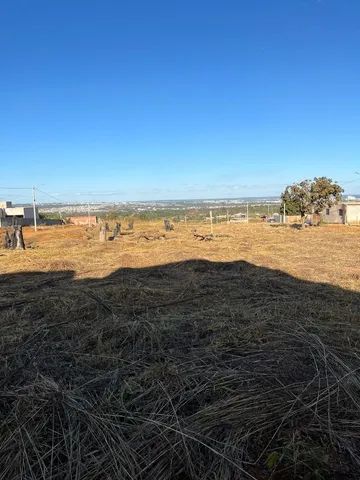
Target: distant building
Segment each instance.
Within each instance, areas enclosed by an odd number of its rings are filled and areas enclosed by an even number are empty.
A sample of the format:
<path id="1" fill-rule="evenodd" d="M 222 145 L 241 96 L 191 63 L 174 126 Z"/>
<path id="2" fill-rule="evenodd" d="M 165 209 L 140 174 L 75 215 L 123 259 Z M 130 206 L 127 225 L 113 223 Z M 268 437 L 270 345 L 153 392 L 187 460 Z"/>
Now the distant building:
<path id="1" fill-rule="evenodd" d="M 336 204 L 329 208 L 324 209 L 321 215 L 321 220 L 326 223 L 345 224 L 360 224 L 360 200 L 352 200 L 350 201 L 340 202 Z"/>
<path id="2" fill-rule="evenodd" d="M 0 201 L 0 227 L 5 227 L 13 225 L 21 225 L 25 226 L 34 224 L 34 211 L 33 207 L 13 207 L 12 202 L 8 201 Z M 37 209 L 35 210 L 36 219 L 40 218 L 39 217 Z"/>

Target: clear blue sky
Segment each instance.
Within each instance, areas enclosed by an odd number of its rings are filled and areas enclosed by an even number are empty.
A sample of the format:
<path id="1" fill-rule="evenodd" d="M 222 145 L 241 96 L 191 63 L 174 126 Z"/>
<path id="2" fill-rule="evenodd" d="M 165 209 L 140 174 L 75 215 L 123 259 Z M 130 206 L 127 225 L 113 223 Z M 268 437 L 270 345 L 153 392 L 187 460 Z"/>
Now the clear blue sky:
<path id="1" fill-rule="evenodd" d="M 0 5 L 0 186 L 26 186 L 34 184 L 62 199 L 101 199 L 108 200 L 227 197 L 279 194 L 285 184 L 307 177 L 326 174 L 342 183 L 348 193 L 360 193 L 360 155 L 360 0 L 85 0 L 1 0 Z M 11 192 L 0 191 L 0 197 L 9 196 Z"/>

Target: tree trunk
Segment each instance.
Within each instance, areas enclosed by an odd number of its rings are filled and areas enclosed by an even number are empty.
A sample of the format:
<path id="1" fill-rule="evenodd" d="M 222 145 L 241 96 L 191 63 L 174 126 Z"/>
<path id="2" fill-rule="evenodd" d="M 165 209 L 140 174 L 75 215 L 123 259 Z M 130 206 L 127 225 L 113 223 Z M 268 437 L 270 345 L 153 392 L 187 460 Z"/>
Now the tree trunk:
<path id="1" fill-rule="evenodd" d="M 165 231 L 170 231 L 174 230 L 174 226 L 175 225 L 171 224 L 170 220 L 166 219 L 164 219 L 164 225 Z"/>
<path id="2" fill-rule="evenodd" d="M 10 247 L 8 248 L 13 249 L 14 249 L 16 245 L 16 240 L 14 226 L 10 234 Z"/>
<path id="3" fill-rule="evenodd" d="M 25 250 L 25 245 L 23 237 L 22 226 L 16 226 L 18 227 L 14 227 L 15 231 L 16 247 L 16 249 L 20 249 Z"/>
<path id="4" fill-rule="evenodd" d="M 3 245 L 5 249 L 10 249 L 11 247 L 11 239 L 8 230 L 6 230 L 5 233 L 3 241 Z"/>
<path id="5" fill-rule="evenodd" d="M 99 238 L 100 242 L 106 242 L 106 238 L 107 234 L 106 226 L 104 225 L 100 227 L 100 229 Z"/>
<path id="6" fill-rule="evenodd" d="M 116 237 L 120 236 L 121 232 L 121 223 L 117 222 L 115 225 L 113 232 L 113 239 L 118 238 Z"/>
<path id="7" fill-rule="evenodd" d="M 4 238 L 4 247 L 7 249 L 17 249 L 24 250 L 25 248 L 25 244 L 23 236 L 22 227 L 23 226 L 14 226 L 11 231 L 10 233 L 6 230 Z"/>

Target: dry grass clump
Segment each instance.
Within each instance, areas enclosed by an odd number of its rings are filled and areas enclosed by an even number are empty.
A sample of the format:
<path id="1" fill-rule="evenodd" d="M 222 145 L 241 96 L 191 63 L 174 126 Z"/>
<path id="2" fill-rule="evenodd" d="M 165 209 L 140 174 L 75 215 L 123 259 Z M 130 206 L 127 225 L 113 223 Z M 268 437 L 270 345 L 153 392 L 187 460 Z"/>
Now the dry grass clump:
<path id="1" fill-rule="evenodd" d="M 175 225 L 175 231 L 164 234 L 161 223 L 135 225 L 135 232 L 105 244 L 98 243 L 98 230 L 79 227 L 42 228 L 37 233 L 25 228 L 25 242 L 32 247 L 23 252 L 0 251 L 0 479 L 119 479 L 200 480 L 273 479 L 357 479 L 360 475 L 360 348 L 360 262 L 359 229 L 346 227 L 324 227 L 303 231 L 259 225 L 215 225 L 212 242 L 199 241 L 193 234 L 194 227 L 201 236 L 211 233 L 206 225 Z"/>
<path id="2" fill-rule="evenodd" d="M 77 278 L 104 277 L 121 267 L 145 267 L 193 259 L 207 259 L 213 261 L 225 261 L 244 260 L 257 265 L 281 270 L 300 279 L 328 283 L 360 292 L 360 253 L 359 228 L 340 225 L 306 229 L 301 231 L 289 228 L 274 228 L 266 224 L 215 224 L 213 241 L 200 241 L 194 235 L 194 231 L 203 236 L 210 234 L 210 226 L 205 224 L 176 224 L 173 232 L 165 232 L 162 222 L 135 223 L 135 232 L 125 232 L 115 242 L 99 243 L 99 229 L 75 226 L 44 227 L 35 232 L 29 228 L 25 228 L 24 235 L 28 249 L 20 255 L 15 252 L 8 252 L 0 249 L 0 274 L 23 271 L 46 271 L 55 270 L 75 270 Z M 158 236 L 160 240 L 148 240 L 143 238 L 144 234 L 150 237 Z M 161 234 L 165 234 L 166 241 L 161 241 Z"/>
<path id="3" fill-rule="evenodd" d="M 244 261 L 222 262 L 191 260 L 144 268 L 122 268 L 103 278 L 75 280 L 73 271 L 0 275 L 1 380 L 0 401 L 0 479 L 122 479 L 192 480 L 360 478 L 360 330 L 359 326 L 360 294 L 335 287 L 298 280 L 279 271 L 255 266 Z"/>

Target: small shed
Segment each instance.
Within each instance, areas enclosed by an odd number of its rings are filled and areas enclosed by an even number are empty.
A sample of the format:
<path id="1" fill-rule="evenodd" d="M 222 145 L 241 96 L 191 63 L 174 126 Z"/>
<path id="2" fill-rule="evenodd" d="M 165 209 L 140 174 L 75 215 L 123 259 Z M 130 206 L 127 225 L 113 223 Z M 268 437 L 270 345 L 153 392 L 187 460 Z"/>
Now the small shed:
<path id="1" fill-rule="evenodd" d="M 353 200 L 355 201 L 340 202 L 336 204 L 331 207 L 324 209 L 321 215 L 321 220 L 326 223 L 343 224 L 360 224 L 360 200 Z"/>

